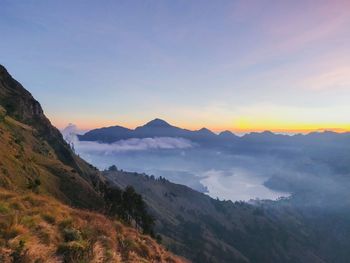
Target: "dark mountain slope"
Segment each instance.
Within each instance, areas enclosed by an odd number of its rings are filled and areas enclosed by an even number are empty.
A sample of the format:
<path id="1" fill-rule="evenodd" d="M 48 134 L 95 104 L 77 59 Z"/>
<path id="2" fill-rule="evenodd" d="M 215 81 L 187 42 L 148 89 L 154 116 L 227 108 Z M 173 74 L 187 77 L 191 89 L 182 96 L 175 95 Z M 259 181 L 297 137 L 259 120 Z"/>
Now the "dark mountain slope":
<path id="1" fill-rule="evenodd" d="M 204 194 L 195 191 L 185 186 L 172 183 L 164 179 L 158 179 L 133 173 L 129 173 L 117 171 L 105 171 L 104 173 L 109 180 L 122 188 L 130 185 L 134 186 L 137 191 L 142 194 L 151 211 L 157 220 L 156 230 L 162 234 L 164 244 L 168 246 L 173 252 L 184 256 L 196 262 L 204 263 L 225 262 L 278 263 L 282 262 L 289 263 L 322 263 L 327 262 L 314 244 L 316 235 L 311 231 L 299 212 L 287 206 L 281 206 L 268 208 L 261 205 L 252 205 L 245 203 L 215 200 Z"/>
<path id="2" fill-rule="evenodd" d="M 132 130 L 119 126 L 112 126 L 114 127 L 110 127 L 95 129 L 91 131 L 86 133 L 84 136 L 84 140 L 89 141 L 98 141 L 110 143 L 117 141 L 122 140 L 128 139 Z M 81 134 L 77 136 L 81 137 Z"/>

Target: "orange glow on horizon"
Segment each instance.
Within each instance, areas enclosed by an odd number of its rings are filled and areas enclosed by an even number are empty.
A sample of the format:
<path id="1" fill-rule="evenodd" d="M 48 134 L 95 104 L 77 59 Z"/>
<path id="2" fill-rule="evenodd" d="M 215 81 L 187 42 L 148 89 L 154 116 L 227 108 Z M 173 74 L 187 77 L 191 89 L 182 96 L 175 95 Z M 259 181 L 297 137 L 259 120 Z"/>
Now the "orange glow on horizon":
<path id="1" fill-rule="evenodd" d="M 327 124 L 323 123 L 315 124 L 281 123 L 274 122 L 262 121 L 260 123 L 238 122 L 234 125 L 209 125 L 211 124 L 205 125 L 197 123 L 181 123 L 174 121 L 168 121 L 171 125 L 191 130 L 197 130 L 205 127 L 214 132 L 217 133 L 227 130 L 237 134 L 241 134 L 253 132 L 258 132 L 269 131 L 277 133 L 304 133 L 328 131 L 332 131 L 340 133 L 350 131 L 350 124 Z M 74 124 L 81 130 L 89 130 L 104 127 L 115 126 L 117 125 L 132 129 L 144 125 L 148 121 L 142 122 L 143 121 L 125 122 L 118 122 L 110 120 L 96 120 L 94 121 L 81 121 L 71 122 Z M 69 124 L 65 121 L 61 120 L 53 120 L 53 124 L 60 129 L 64 128 Z"/>

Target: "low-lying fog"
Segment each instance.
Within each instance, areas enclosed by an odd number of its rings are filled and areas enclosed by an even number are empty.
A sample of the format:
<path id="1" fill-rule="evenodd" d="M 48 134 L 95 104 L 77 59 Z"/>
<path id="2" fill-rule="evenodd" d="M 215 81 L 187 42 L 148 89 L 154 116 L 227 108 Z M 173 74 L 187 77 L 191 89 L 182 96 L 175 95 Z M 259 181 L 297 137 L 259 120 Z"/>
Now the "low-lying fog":
<path id="1" fill-rule="evenodd" d="M 264 186 L 264 182 L 270 177 L 272 160 L 264 157 L 258 158 L 247 155 L 235 155 L 209 149 L 204 149 L 200 146 L 186 139 L 165 137 L 159 138 L 132 139 L 124 140 L 111 144 L 107 144 L 94 142 L 80 141 L 75 137 L 70 139 L 77 154 L 100 169 L 105 169 L 114 164 L 120 169 L 153 175 L 157 177 L 162 176 L 173 182 L 186 185 L 196 190 L 206 193 L 215 198 L 230 200 L 234 201 L 239 200 L 262 199 L 276 199 L 283 196 L 288 196 L 287 192 L 275 191 Z"/>
<path id="2" fill-rule="evenodd" d="M 350 186 L 350 135 L 318 134 L 307 137 L 272 137 L 273 140 L 265 141 L 257 138 L 224 144 L 205 147 L 188 139 L 167 137 L 120 140 L 111 144 L 86 141 L 79 141 L 72 132 L 64 134 L 65 138 L 73 144 L 76 152 L 85 159 L 102 170 L 114 165 L 123 170 L 144 173 L 158 177 L 162 176 L 173 182 L 186 185 L 196 190 L 206 193 L 215 198 L 230 200 L 270 199 L 274 200 L 295 193 L 307 193 L 322 194 L 328 201 L 330 196 L 344 200 L 343 196 L 349 194 L 347 190 Z"/>

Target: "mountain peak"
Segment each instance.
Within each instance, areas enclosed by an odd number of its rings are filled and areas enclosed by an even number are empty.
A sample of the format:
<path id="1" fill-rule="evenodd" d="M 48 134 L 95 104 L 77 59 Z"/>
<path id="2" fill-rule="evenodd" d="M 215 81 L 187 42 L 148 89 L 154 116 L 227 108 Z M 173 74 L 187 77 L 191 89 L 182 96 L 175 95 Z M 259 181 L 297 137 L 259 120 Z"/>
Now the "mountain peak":
<path id="1" fill-rule="evenodd" d="M 143 126 L 145 127 L 170 127 L 171 125 L 165 121 L 161 119 L 157 118 L 155 119 L 151 121 L 150 121 Z"/>
<path id="2" fill-rule="evenodd" d="M 214 133 L 210 130 L 204 127 L 198 130 L 198 132 L 202 134 L 209 135 L 213 135 Z"/>
<path id="3" fill-rule="evenodd" d="M 6 69 L 3 65 L 0 64 L 0 74 L 4 74 L 4 73 L 8 74 L 7 70 Z"/>
<path id="4" fill-rule="evenodd" d="M 236 135 L 230 131 L 228 130 L 226 130 L 221 132 L 220 131 L 219 136 L 230 137 L 235 137 Z"/>
<path id="5" fill-rule="evenodd" d="M 260 133 L 263 135 L 276 135 L 274 133 L 268 130 L 266 130 Z"/>

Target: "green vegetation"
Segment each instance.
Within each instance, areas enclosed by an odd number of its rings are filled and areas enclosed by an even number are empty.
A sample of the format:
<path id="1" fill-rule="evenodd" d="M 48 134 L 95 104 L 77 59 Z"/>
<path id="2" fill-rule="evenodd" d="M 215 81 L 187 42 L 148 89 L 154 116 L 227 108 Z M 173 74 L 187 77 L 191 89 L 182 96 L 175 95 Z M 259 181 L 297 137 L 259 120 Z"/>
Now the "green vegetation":
<path id="1" fill-rule="evenodd" d="M 204 194 L 195 191 L 185 186 L 172 183 L 163 178 L 157 179 L 139 174 L 116 171 L 104 171 L 105 176 L 117 186 L 122 187 L 128 185 L 132 185 L 138 193 L 142 194 L 147 205 L 151 208 L 150 212 L 156 219 L 155 231 L 161 234 L 163 244 L 173 252 L 189 259 L 193 262 L 204 263 L 242 262 L 261 263 L 282 262 L 291 263 L 328 262 L 347 263 L 350 256 L 350 245 L 347 241 L 350 234 L 350 214 L 349 209 L 333 207 L 331 212 L 323 207 L 297 206 L 292 202 L 299 202 L 294 199 L 283 199 L 277 202 L 262 201 L 251 204 L 244 202 L 236 202 L 215 200 Z M 331 222 L 337 222 L 336 226 Z"/>
<path id="2" fill-rule="evenodd" d="M 39 187 L 41 184 L 41 182 L 39 178 L 35 178 L 34 180 L 30 180 L 28 184 L 28 189 L 29 189 L 36 193 L 39 193 Z"/>
<path id="3" fill-rule="evenodd" d="M 6 110 L 2 107 L 0 105 L 0 123 L 4 121 L 5 119 L 6 114 Z"/>
<path id="4" fill-rule="evenodd" d="M 153 217 L 149 214 L 147 210 L 146 205 L 141 195 L 137 193 L 133 187 L 129 186 L 124 190 L 117 188 L 109 188 L 106 192 L 106 197 L 108 209 L 109 214 L 115 215 L 124 222 L 125 222 L 131 225 L 134 223 L 136 227 L 142 230 L 144 234 L 148 234 L 155 238 L 154 230 L 153 229 L 154 225 L 154 221 Z"/>

